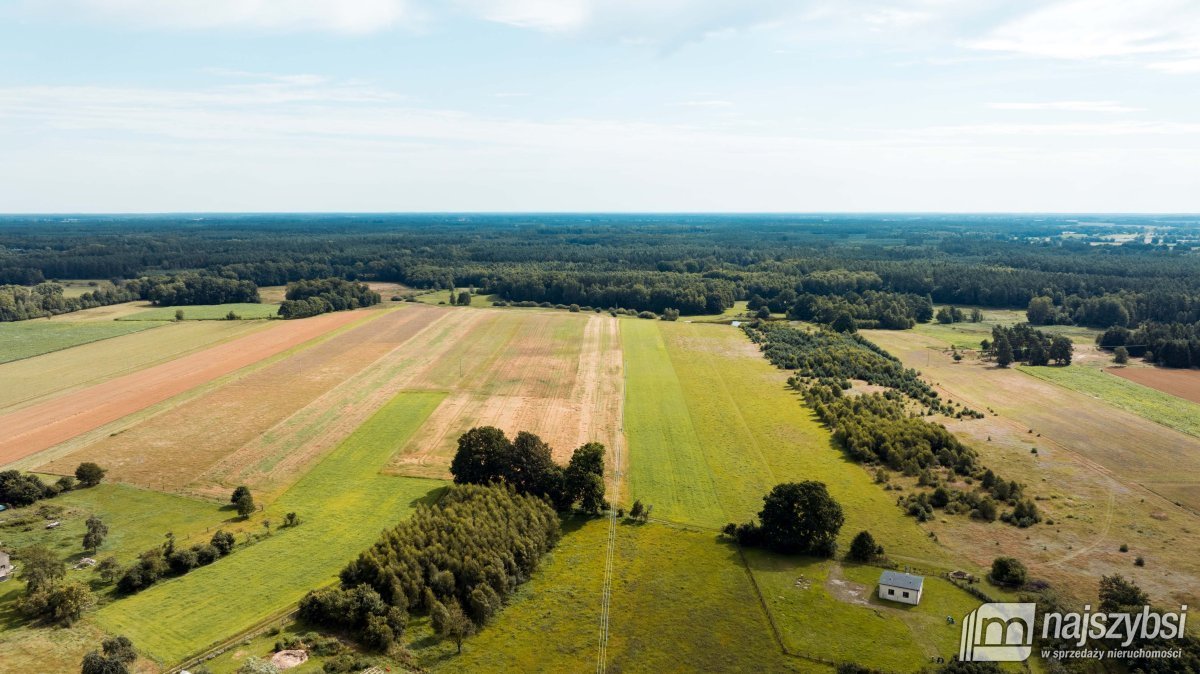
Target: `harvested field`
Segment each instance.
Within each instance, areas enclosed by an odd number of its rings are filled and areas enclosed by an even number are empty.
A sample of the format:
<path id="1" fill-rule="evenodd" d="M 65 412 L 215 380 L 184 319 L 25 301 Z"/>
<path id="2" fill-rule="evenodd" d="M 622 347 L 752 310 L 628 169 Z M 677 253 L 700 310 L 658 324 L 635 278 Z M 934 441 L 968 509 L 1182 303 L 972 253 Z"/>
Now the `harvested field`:
<path id="1" fill-rule="evenodd" d="M 177 306 L 156 307 L 118 318 L 117 321 L 175 321 L 176 311 L 183 311 L 184 320 L 227 320 L 228 313 L 233 312 L 240 319 L 265 319 L 278 317 L 278 304 L 262 303 L 231 303 L 228 304 Z"/>
<path id="2" fill-rule="evenodd" d="M 601 441 L 611 450 L 619 434 L 621 410 L 621 359 L 616 320 L 606 316 L 550 312 L 489 310 L 468 312 L 455 310 L 452 335 L 431 335 L 430 347 L 441 349 L 407 384 L 414 389 L 442 390 L 451 392 L 420 434 L 394 461 L 390 470 L 399 474 L 444 478 L 459 436 L 473 426 L 494 425 L 513 435 L 522 429 L 539 435 L 555 449 L 555 460 L 566 463 L 573 449 L 589 441 Z"/>
<path id="3" fill-rule="evenodd" d="M 30 358 L 0 365 L 0 379 L 5 385 L 0 388 L 0 411 L 7 412 L 33 403 L 44 398 L 172 360 L 194 351 L 266 328 L 266 322 L 187 322 L 162 325 L 150 331 L 144 330 Z M 151 326 L 148 322 L 118 325 Z"/>
<path id="4" fill-rule="evenodd" d="M 1200 371 L 1188 369 L 1175 369 L 1156 367 L 1127 367 L 1125 368 L 1108 368 L 1105 372 L 1122 378 L 1166 393 L 1196 403 L 1200 403 Z"/>
<path id="5" fill-rule="evenodd" d="M 0 465 L 31 455 L 178 394 L 364 318 L 362 313 L 340 312 L 297 321 L 282 321 L 267 330 L 114 379 L 0 416 L 0 427 L 5 430 L 0 442 Z"/>
<path id="6" fill-rule="evenodd" d="M 372 312 L 370 320 L 174 407 L 116 435 L 109 436 L 49 463 L 41 469 L 50 472 L 69 472 L 81 461 L 94 461 L 108 467 L 110 479 L 166 490 L 179 490 L 193 482 L 219 461 L 237 451 L 335 387 L 374 364 L 423 327 L 428 316 L 420 312 L 403 310 L 392 312 Z M 359 320 L 365 314 L 342 314 Z"/>
<path id="7" fill-rule="evenodd" d="M 211 495 L 223 495 L 230 485 L 247 484 L 259 492 L 273 493 L 290 485 L 374 413 L 406 387 L 415 374 L 437 351 L 429 347 L 432 338 L 452 330 L 457 314 L 414 304 L 403 308 L 404 324 L 376 335 L 380 344 L 393 344 L 393 348 L 375 361 L 252 439 L 211 467 L 191 486 L 192 490 Z"/>
<path id="8" fill-rule="evenodd" d="M 153 308 L 152 304 L 148 301 L 142 300 L 135 301 L 86 309 L 80 311 L 58 315 L 47 319 L 38 319 L 54 322 L 79 322 L 110 321 Z"/>

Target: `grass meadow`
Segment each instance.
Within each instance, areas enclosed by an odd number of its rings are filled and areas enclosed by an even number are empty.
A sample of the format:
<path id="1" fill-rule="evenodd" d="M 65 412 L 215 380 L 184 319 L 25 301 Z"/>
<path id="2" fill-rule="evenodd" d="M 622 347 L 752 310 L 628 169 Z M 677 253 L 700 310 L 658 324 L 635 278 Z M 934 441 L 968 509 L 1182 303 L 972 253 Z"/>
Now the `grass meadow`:
<path id="1" fill-rule="evenodd" d="M 1018 366 L 1019 370 L 1033 376 L 1095 398 L 1160 424 L 1200 438 L 1200 405 L 1170 394 L 1113 375 L 1096 366 L 1077 364 L 1069 367 L 1035 366 Z"/>
<path id="2" fill-rule="evenodd" d="M 962 322 L 951 324 L 941 324 L 935 321 L 914 326 L 914 332 L 941 340 L 957 348 L 978 350 L 982 339 L 991 339 L 992 329 L 995 325 L 1011 325 L 1027 321 L 1025 310 L 982 308 L 984 319 L 981 323 Z M 1076 344 L 1093 344 L 1099 330 L 1078 326 L 1036 326 L 1043 332 L 1066 335 Z M 970 307 L 957 307 L 969 313 Z M 941 309 L 940 304 L 935 309 Z"/>
<path id="3" fill-rule="evenodd" d="M 0 363 L 15 361 L 98 341 L 158 327 L 163 324 L 158 322 L 124 323 L 114 321 L 69 323 L 34 319 L 25 321 L 0 323 Z"/>
<path id="4" fill-rule="evenodd" d="M 174 321 L 177 310 L 183 310 L 185 320 L 225 320 L 229 312 L 234 312 L 240 320 L 277 318 L 279 309 L 278 304 L 252 303 L 229 303 L 231 304 L 157 307 L 145 310 L 115 319 L 120 322 L 157 321 Z"/>
<path id="5" fill-rule="evenodd" d="M 108 631 L 128 635 L 145 652 L 165 662 L 177 662 L 292 605 L 310 589 L 331 583 L 349 558 L 372 543 L 382 531 L 407 516 L 418 503 L 437 498 L 443 481 L 380 476 L 379 471 L 393 452 L 407 441 L 442 399 L 442 393 L 400 393 L 358 429 L 264 512 L 251 517 L 252 523 L 268 519 L 278 524 L 286 512 L 297 512 L 302 523 L 294 529 L 277 530 L 271 537 L 209 566 L 159 584 L 139 594 L 108 605 L 95 614 L 97 622 Z"/>

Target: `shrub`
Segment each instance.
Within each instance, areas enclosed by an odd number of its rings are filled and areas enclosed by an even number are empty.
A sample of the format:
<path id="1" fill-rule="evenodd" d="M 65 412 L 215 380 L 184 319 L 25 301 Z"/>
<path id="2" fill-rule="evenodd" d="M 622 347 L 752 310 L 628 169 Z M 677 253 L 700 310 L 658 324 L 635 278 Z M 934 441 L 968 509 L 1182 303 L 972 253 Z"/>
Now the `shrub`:
<path id="1" fill-rule="evenodd" d="M 999 557 L 994 560 L 989 577 L 995 584 L 1006 586 L 1018 587 L 1026 583 L 1029 574 L 1023 563 L 1013 557 Z"/>

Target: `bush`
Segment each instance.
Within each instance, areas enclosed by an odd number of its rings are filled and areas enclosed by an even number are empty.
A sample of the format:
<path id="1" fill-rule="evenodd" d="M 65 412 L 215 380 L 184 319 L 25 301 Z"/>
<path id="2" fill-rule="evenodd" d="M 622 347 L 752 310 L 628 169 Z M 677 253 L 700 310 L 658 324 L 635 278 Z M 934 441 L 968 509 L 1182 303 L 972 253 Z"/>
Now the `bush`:
<path id="1" fill-rule="evenodd" d="M 1017 587 L 1025 584 L 1028 579 L 1028 572 L 1023 563 L 1013 557 L 999 557 L 994 560 L 989 577 L 995 584 L 1004 586 Z"/>
<path id="2" fill-rule="evenodd" d="M 884 552 L 883 547 L 877 544 L 875 540 L 869 532 L 864 530 L 858 533 L 853 540 L 847 555 L 848 560 L 860 562 L 869 562 L 881 556 Z"/>

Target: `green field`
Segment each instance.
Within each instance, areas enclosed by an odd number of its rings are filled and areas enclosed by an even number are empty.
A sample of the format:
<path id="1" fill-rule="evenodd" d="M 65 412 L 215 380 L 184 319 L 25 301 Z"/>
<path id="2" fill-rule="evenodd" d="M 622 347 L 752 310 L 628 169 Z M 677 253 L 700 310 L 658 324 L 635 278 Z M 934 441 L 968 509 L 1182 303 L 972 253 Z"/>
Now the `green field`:
<path id="1" fill-rule="evenodd" d="M 790 558 L 748 550 L 747 557 L 790 651 L 819 658 L 854 662 L 888 671 L 916 671 L 929 664 L 929 658 L 939 656 L 948 660 L 957 652 L 960 634 L 959 621 L 981 602 L 943 579 L 927 575 L 921 605 L 911 607 L 898 603 L 882 601 L 876 597 L 880 568 L 804 558 Z M 868 605 L 853 604 L 844 596 L 838 598 L 831 590 L 830 575 L 836 573 L 835 578 L 860 593 L 854 600 Z M 948 624 L 946 616 L 955 617 L 955 625 Z M 861 648 L 864 643 L 873 644 L 871 649 Z"/>
<path id="2" fill-rule="evenodd" d="M 275 304 L 249 303 L 232 303 L 228 304 L 158 307 L 149 309 L 115 319 L 121 322 L 154 321 L 174 321 L 177 311 L 183 311 L 185 320 L 225 320 L 231 310 L 241 319 L 251 319 L 274 318 L 278 315 L 279 306 Z"/>
<path id="3" fill-rule="evenodd" d="M 61 322 L 34 319 L 25 321 L 0 323 L 0 363 L 14 361 L 97 341 L 145 330 L 160 326 L 160 322 L 123 323 L 113 321 L 107 322 Z"/>
<path id="4" fill-rule="evenodd" d="M 266 518 L 278 523 L 286 512 L 297 512 L 303 523 L 294 529 L 277 531 L 272 537 L 206 567 L 155 586 L 139 594 L 108 605 L 96 614 L 96 621 L 109 632 L 128 635 L 146 653 L 165 662 L 175 663 L 294 604 L 307 590 L 332 582 L 345 563 L 377 538 L 380 531 L 403 519 L 419 503 L 438 497 L 443 481 L 380 476 L 379 471 L 394 451 L 403 446 L 445 395 L 441 393 L 401 393 L 373 416 L 265 511 L 250 518 L 254 523 Z"/>
<path id="5" fill-rule="evenodd" d="M 442 304 L 449 305 L 451 301 L 451 291 L 445 290 L 440 290 L 429 292 L 421 292 L 415 295 L 418 302 L 437 305 Z M 471 307 L 492 307 L 493 301 L 501 299 L 494 295 L 474 294 L 471 298 Z M 463 291 L 463 287 L 453 291 L 453 299 L 457 299 L 459 293 Z M 403 296 L 409 293 L 398 293 Z"/>
<path id="6" fill-rule="evenodd" d="M 920 324 L 913 327 L 914 332 L 941 340 L 952 346 L 963 349 L 979 349 L 982 339 L 991 339 L 993 325 L 1011 325 L 1028 321 L 1024 310 L 981 308 L 985 319 L 979 323 L 964 322 L 949 324 L 942 324 L 935 322 Z M 1094 344 L 1096 335 L 1101 331 L 1090 328 L 1078 326 L 1037 326 L 1038 330 L 1052 334 L 1064 334 L 1077 344 Z M 969 307 L 957 307 L 969 313 Z M 934 310 L 941 308 L 939 304 Z"/>
<path id="7" fill-rule="evenodd" d="M 657 322 L 627 319 L 621 323 L 621 338 L 625 361 L 626 383 L 626 404 L 624 410 L 624 425 L 629 448 L 625 462 L 630 500 L 639 499 L 654 506 L 654 517 L 715 527 L 722 526 L 728 519 L 720 504 L 715 477 L 707 464 L 703 446 L 693 426 L 687 401 Z"/>
<path id="8" fill-rule="evenodd" d="M 102 484 L 92 488 L 79 489 L 25 508 L 0 512 L 0 538 L 5 545 L 16 549 L 35 544 L 47 545 L 71 564 L 86 555 L 98 559 L 115 555 L 123 563 L 128 562 L 138 554 L 162 543 L 167 532 L 172 532 L 182 545 L 208 540 L 210 532 L 223 525 L 233 514 L 228 510 L 222 510 L 221 505 L 118 484 Z M 96 554 L 85 553 L 81 544 L 87 518 L 94 514 L 108 526 L 109 535 Z M 23 527 L 3 527 L 5 521 L 37 514 L 41 508 L 48 508 L 52 520 L 62 522 L 58 528 L 46 530 L 44 518 L 27 530 Z"/>
<path id="9" fill-rule="evenodd" d="M 1033 376 L 1098 399 L 1147 419 L 1191 435 L 1200 437 L 1200 405 L 1181 398 L 1119 377 L 1105 372 L 1100 367 L 1079 364 L 1068 367 L 1037 367 L 1021 365 L 1018 369 Z"/>
<path id="10" fill-rule="evenodd" d="M 832 445 L 830 434 L 785 384 L 786 374 L 767 363 L 740 330 L 724 326 L 629 320 L 622 322 L 622 341 L 626 356 L 627 385 L 625 425 L 629 446 L 628 461 L 630 496 L 655 505 L 654 516 L 716 528 L 730 521 L 745 521 L 758 513 L 764 495 L 777 483 L 810 479 L 823 481 L 848 514 L 842 537 L 843 546 L 860 530 L 869 529 L 890 552 L 912 556 L 934 566 L 948 561 L 944 551 L 928 539 L 912 519 L 904 516 L 894 503 L 894 498 L 874 484 L 869 474 Z"/>

